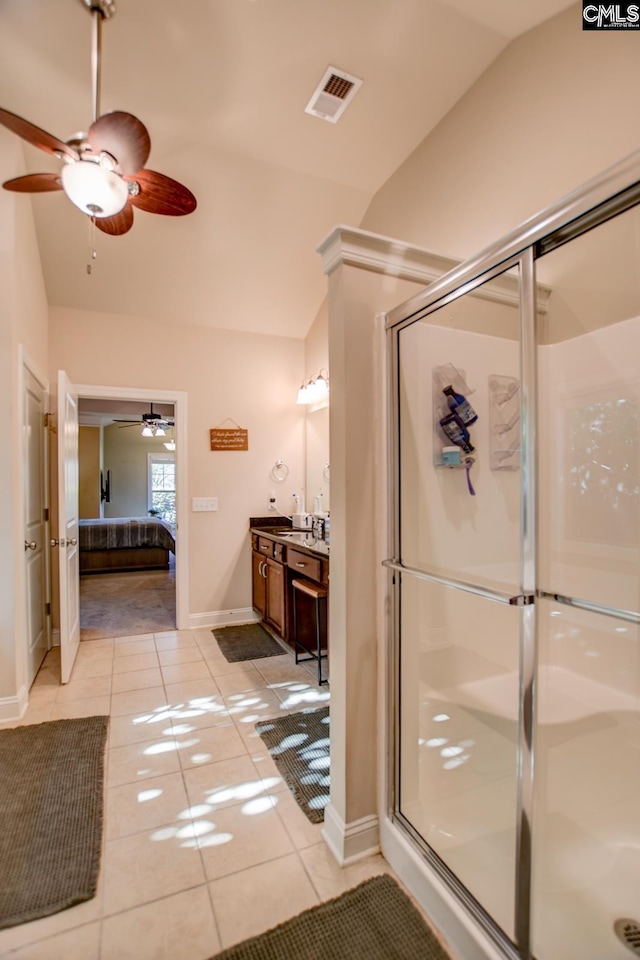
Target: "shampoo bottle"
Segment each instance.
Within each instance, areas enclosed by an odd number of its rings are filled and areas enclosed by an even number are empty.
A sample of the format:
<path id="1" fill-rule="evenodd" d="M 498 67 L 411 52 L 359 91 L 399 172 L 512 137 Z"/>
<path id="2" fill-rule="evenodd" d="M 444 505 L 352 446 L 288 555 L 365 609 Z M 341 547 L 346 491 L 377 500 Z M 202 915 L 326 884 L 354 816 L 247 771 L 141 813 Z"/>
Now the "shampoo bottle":
<path id="1" fill-rule="evenodd" d="M 467 399 L 461 394 L 456 393 L 451 385 L 443 389 L 443 392 L 447 398 L 447 402 L 450 410 L 460 421 L 465 428 L 474 423 L 479 417 Z"/>
<path id="2" fill-rule="evenodd" d="M 471 445 L 469 432 L 457 415 L 452 413 L 439 421 L 441 427 L 446 435 L 453 443 L 462 448 L 465 453 L 470 453 L 474 451 L 474 447 Z"/>

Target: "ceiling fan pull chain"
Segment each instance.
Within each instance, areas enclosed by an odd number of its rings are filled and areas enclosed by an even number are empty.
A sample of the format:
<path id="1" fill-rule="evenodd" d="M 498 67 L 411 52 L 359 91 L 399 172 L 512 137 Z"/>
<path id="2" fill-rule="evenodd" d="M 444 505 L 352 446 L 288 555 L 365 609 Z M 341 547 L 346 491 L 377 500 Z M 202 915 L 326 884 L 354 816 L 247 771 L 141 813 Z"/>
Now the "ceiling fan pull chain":
<path id="1" fill-rule="evenodd" d="M 92 265 L 91 261 L 97 260 L 97 252 L 95 248 L 95 219 L 91 217 L 90 224 L 89 251 L 89 261 L 86 266 L 87 274 L 92 275 Z"/>

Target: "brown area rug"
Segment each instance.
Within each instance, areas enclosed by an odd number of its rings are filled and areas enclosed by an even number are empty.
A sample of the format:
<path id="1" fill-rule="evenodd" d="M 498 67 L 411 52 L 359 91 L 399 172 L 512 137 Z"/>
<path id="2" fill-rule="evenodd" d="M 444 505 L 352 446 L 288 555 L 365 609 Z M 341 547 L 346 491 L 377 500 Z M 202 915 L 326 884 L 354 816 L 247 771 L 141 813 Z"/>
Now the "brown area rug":
<path id="1" fill-rule="evenodd" d="M 415 907 L 391 876 L 381 875 L 365 882 L 337 898 L 310 909 L 265 933 L 227 949 L 213 960 L 419 960 L 452 960 Z"/>
<path id="2" fill-rule="evenodd" d="M 258 622 L 240 625 L 213 629 L 212 632 L 225 659 L 229 662 L 237 662 L 282 655 L 287 653 L 268 632 Z"/>
<path id="3" fill-rule="evenodd" d="M 104 756 L 109 717 L 93 716 L 88 718 L 61 720 L 0 730 L 0 930 L 55 913 L 95 896 L 100 861 L 103 814 Z"/>
<path id="4" fill-rule="evenodd" d="M 325 707 L 318 710 L 298 713 L 256 723 L 255 728 L 266 745 L 280 773 L 303 811 L 312 823 L 324 822 L 324 809 L 329 801 L 330 776 L 329 737 L 329 708 Z"/>
<path id="5" fill-rule="evenodd" d="M 176 628 L 175 571 L 171 569 L 167 571 L 139 571 L 85 575 L 80 577 L 80 640 L 127 636 L 171 630 Z"/>

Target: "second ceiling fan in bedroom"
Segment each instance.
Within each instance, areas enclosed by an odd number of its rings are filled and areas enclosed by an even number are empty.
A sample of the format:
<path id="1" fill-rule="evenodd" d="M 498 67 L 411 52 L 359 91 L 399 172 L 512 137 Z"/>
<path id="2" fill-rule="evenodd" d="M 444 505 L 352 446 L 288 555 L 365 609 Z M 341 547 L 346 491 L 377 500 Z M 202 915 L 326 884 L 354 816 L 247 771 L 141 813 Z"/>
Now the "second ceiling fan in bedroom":
<path id="1" fill-rule="evenodd" d="M 142 413 L 141 418 L 134 420 L 124 420 L 114 419 L 114 423 L 119 424 L 121 428 L 136 426 L 142 426 L 142 436 L 149 437 L 159 437 L 166 436 L 167 430 L 174 427 L 175 421 L 173 417 L 161 415 L 153 409 L 153 404 L 151 403 L 149 412 Z"/>
<path id="2" fill-rule="evenodd" d="M 195 197 L 185 186 L 165 175 L 145 168 L 151 147 L 150 136 L 144 124 L 132 114 L 122 111 L 100 114 L 100 65 L 102 20 L 113 16 L 115 12 L 114 0 L 79 0 L 91 12 L 93 20 L 92 43 L 93 121 L 86 134 L 78 134 L 66 141 L 56 138 L 18 115 L 0 108 L 0 123 L 32 145 L 56 157 L 64 163 L 60 172 L 27 174 L 5 182 L 2 187 L 15 192 L 36 193 L 62 190 L 76 207 L 89 217 L 102 232 L 112 235 L 126 234 L 133 225 L 133 207 L 151 213 L 180 217 L 194 211 L 197 204 Z"/>

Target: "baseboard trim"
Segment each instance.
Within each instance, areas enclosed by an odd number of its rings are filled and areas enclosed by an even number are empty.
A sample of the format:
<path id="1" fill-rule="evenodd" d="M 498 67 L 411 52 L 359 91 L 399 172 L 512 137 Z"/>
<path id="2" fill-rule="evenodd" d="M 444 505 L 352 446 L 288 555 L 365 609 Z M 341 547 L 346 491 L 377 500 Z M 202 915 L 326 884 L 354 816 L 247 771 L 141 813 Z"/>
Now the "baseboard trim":
<path id="1" fill-rule="evenodd" d="M 24 684 L 20 689 L 15 697 L 8 697 L 0 698 L 0 721 L 18 720 L 22 718 L 28 706 L 28 689 Z"/>
<path id="2" fill-rule="evenodd" d="M 379 823 L 377 815 L 371 815 L 348 823 L 344 822 L 330 802 L 324 810 L 324 827 L 322 831 L 322 837 L 340 866 L 346 866 L 371 855 L 378 853 L 380 849 L 379 828 Z"/>
<path id="3" fill-rule="evenodd" d="M 60 646 L 60 632 L 59 628 L 54 628 L 51 632 L 51 643 L 52 647 L 56 646 Z"/>
<path id="4" fill-rule="evenodd" d="M 190 614 L 188 618 L 188 629 L 219 627 L 237 625 L 248 623 L 258 622 L 259 618 L 256 614 L 253 608 L 238 608 L 233 610 L 213 611 L 194 614 Z"/>

